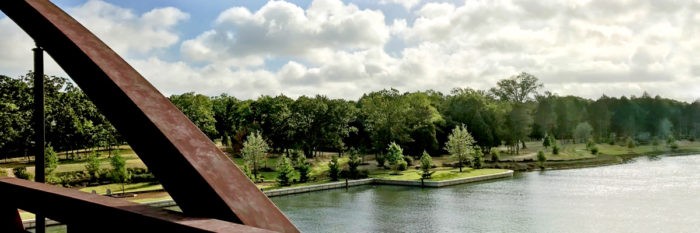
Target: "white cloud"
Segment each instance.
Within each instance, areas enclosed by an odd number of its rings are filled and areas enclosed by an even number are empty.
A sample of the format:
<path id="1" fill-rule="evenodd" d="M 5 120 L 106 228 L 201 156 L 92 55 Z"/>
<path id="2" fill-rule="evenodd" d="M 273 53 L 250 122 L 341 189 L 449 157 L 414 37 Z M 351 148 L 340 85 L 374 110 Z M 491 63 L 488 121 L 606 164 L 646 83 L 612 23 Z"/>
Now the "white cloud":
<path id="1" fill-rule="evenodd" d="M 128 58 L 134 56 L 148 57 L 179 42 L 179 37 L 175 30 L 176 24 L 190 17 L 185 13 L 173 7 L 153 9 L 141 15 L 134 14 L 132 10 L 121 7 L 97 0 L 91 0 L 83 4 L 66 10 L 67 12 L 123 57 Z M 0 29 L 3 33 L 3 38 L 0 42 L 0 48 L 3 52 L 0 56 L 0 69 L 4 75 L 17 76 L 23 74 L 32 69 L 33 63 L 31 50 L 34 46 L 33 40 L 12 21 L 6 17 L 1 17 L 0 22 Z M 67 76 L 57 64 L 49 56 L 45 56 L 46 73 L 52 75 Z"/>
<path id="2" fill-rule="evenodd" d="M 395 4 L 403 6 L 406 10 L 409 10 L 420 3 L 420 0 L 380 0 L 379 3 L 382 4 Z"/>
<path id="3" fill-rule="evenodd" d="M 189 18 L 189 15 L 176 8 L 170 7 L 153 9 L 141 15 L 135 14 L 132 10 L 120 7 L 98 0 L 90 0 L 84 4 L 67 10 L 68 12 L 81 23 L 109 45 L 115 51 L 123 56 L 136 55 L 145 55 L 159 49 L 163 49 L 171 46 L 175 44 L 179 41 L 179 37 L 175 30 L 175 26 L 180 22 Z"/>
<path id="4" fill-rule="evenodd" d="M 380 8 L 405 7 L 408 16 L 404 18 L 389 18 L 381 11 L 335 0 L 313 0 L 306 9 L 285 1 L 270 1 L 255 12 L 241 6 L 223 10 L 209 28 L 202 28 L 201 33 L 180 43 L 177 26 L 188 15 L 174 8 L 159 8 L 140 15 L 132 11 L 99 1 L 91 1 L 70 11 L 118 51 L 130 55 L 126 59 L 167 95 L 191 91 L 214 95 L 224 92 L 243 98 L 253 98 L 263 94 L 285 94 L 291 96 L 323 94 L 330 96 L 354 99 L 367 92 L 392 87 L 405 91 L 432 89 L 445 92 L 455 87 L 490 88 L 499 80 L 524 71 L 538 76 L 547 89 L 563 95 L 571 94 L 592 98 L 601 96 L 640 95 L 643 91 L 688 101 L 700 98 L 700 66 L 695 58 L 700 44 L 700 2 L 687 0 L 672 1 L 580 0 L 549 2 L 536 2 L 523 0 L 473 1 L 410 1 L 385 0 Z M 0 49 L 6 52 L 0 56 L 0 69 L 18 69 L 14 62 L 19 57 L 31 64 L 31 42 L 6 19 L 0 19 L 0 30 L 10 32 L 0 44 Z M 160 58 L 162 50 L 178 48 L 185 61 Z"/>
<path id="5" fill-rule="evenodd" d="M 312 2 L 308 9 L 303 9 L 293 4 L 282 1 L 270 1 L 254 13 L 245 8 L 237 7 L 229 9 L 220 14 L 213 29 L 183 43 L 181 50 L 186 57 L 195 61 L 227 61 L 231 64 L 240 66 L 261 65 L 260 63 L 245 64 L 240 62 L 250 59 L 254 60 L 272 56 L 291 56 L 300 57 L 315 56 L 317 52 L 321 53 L 325 50 L 359 50 L 380 47 L 384 45 L 389 38 L 389 32 L 384 22 L 384 16 L 380 11 L 361 10 L 355 5 L 342 3 L 338 0 L 317 0 Z"/>

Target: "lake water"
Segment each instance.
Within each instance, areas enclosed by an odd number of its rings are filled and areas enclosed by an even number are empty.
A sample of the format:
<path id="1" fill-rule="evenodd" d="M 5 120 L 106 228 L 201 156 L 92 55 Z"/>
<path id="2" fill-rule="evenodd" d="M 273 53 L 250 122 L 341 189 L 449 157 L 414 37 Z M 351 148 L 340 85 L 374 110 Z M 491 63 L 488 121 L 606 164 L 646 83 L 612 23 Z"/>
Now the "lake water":
<path id="1" fill-rule="evenodd" d="M 427 188 L 388 186 L 365 186 L 271 198 L 303 232 L 700 232 L 700 155 L 693 156 L 642 158 L 620 165 L 581 169 L 520 173 L 509 179 L 440 188 Z"/>

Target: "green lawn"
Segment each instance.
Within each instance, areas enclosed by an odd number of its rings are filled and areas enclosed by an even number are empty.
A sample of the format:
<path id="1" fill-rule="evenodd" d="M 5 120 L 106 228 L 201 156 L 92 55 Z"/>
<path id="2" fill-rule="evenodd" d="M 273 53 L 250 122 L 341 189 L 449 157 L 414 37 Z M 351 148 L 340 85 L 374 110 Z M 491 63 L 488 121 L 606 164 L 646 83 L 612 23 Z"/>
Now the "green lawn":
<path id="1" fill-rule="evenodd" d="M 431 181 L 440 181 L 463 178 L 473 177 L 477 176 L 495 174 L 504 172 L 509 170 L 501 169 L 481 169 L 463 168 L 463 172 L 459 172 L 458 168 L 454 169 L 441 169 L 437 170 L 432 174 Z M 420 180 L 422 172 L 418 170 L 408 170 L 400 172 L 400 175 L 393 175 L 387 172 L 380 174 L 374 175 L 371 177 L 392 180 Z"/>
<path id="2" fill-rule="evenodd" d="M 125 192 L 139 192 L 148 191 L 163 190 L 162 185 L 158 184 L 154 184 L 145 182 L 143 183 L 139 183 L 127 184 L 124 186 Z M 122 188 L 121 184 L 109 184 L 105 185 L 96 186 L 81 188 L 80 191 L 91 193 L 94 190 L 99 194 L 103 195 L 106 194 L 106 190 L 109 189 L 114 193 L 118 193 L 121 192 Z"/>

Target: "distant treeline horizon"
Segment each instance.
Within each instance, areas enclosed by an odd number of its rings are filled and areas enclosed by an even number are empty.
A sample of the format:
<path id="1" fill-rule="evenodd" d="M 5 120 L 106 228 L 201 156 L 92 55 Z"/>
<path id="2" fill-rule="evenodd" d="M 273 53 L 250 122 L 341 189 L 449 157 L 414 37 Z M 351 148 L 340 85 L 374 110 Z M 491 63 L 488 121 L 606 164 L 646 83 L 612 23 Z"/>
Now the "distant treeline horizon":
<path id="1" fill-rule="evenodd" d="M 476 145 L 487 154 L 493 147 L 505 146 L 513 153 L 517 153 L 527 140 L 540 140 L 548 134 L 565 142 L 579 142 L 614 143 L 632 139 L 641 144 L 669 138 L 695 140 L 700 134 L 700 101 L 687 102 L 651 95 L 611 97 L 604 95 L 595 100 L 570 95 L 560 96 L 549 92 L 539 93 L 543 86 L 536 77 L 525 72 L 499 81 L 496 86 L 488 90 L 477 90 L 469 88 L 455 88 L 448 95 L 434 90 L 409 92 L 387 89 L 363 94 L 358 100 L 332 99 L 321 95 L 290 98 L 282 94 L 275 96 L 262 95 L 256 99 L 242 100 L 229 95 L 209 96 L 192 92 L 169 96 L 170 100 L 212 140 L 220 140 L 238 152 L 247 135 L 259 131 L 275 151 L 301 150 L 309 158 L 321 151 L 341 151 L 354 148 L 366 153 L 383 153 L 390 142 L 395 142 L 403 147 L 406 154 L 416 156 L 426 151 L 434 155 L 443 154 L 446 137 L 457 125 L 465 125 L 476 141 Z M 47 141 L 58 151 L 72 151 L 85 148 L 108 147 L 125 142 L 80 89 L 63 77 L 46 77 Z M 3 129 L 0 135 L 0 152 L 5 156 L 22 156 L 31 153 L 32 133 L 32 72 L 17 79 L 0 75 L 0 125 Z"/>

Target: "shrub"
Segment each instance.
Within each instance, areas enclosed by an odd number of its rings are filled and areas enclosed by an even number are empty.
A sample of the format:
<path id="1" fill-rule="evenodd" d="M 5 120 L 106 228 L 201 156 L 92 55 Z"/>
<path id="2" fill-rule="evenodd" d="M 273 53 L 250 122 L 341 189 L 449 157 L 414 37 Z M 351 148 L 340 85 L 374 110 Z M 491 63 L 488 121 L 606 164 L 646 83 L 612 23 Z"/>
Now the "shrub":
<path id="1" fill-rule="evenodd" d="M 556 144 L 552 146 L 552 154 L 557 155 L 559 154 L 559 146 Z"/>
<path id="2" fill-rule="evenodd" d="M 376 160 L 379 168 L 380 167 L 384 167 L 384 165 L 386 161 L 384 155 L 380 154 L 378 154 L 376 156 Z"/>
<path id="3" fill-rule="evenodd" d="M 17 168 L 13 168 L 13 172 L 14 176 L 21 179 L 32 180 L 33 180 L 33 175 L 27 172 L 26 167 L 15 167 Z"/>
<path id="4" fill-rule="evenodd" d="M 287 186 L 292 185 L 290 181 L 293 175 L 294 171 L 294 169 L 291 163 L 290 159 L 285 156 L 282 156 L 279 160 L 277 167 L 278 174 L 277 179 L 280 185 L 283 186 Z"/>
<path id="5" fill-rule="evenodd" d="M 482 167 L 483 161 L 483 154 L 480 148 L 476 147 L 473 150 L 473 164 L 474 168 L 480 169 Z"/>
<path id="6" fill-rule="evenodd" d="M 499 159 L 499 154 L 498 150 L 492 150 L 491 153 L 491 161 L 494 162 L 499 162 L 500 158 Z"/>
<path id="7" fill-rule="evenodd" d="M 544 163 L 545 163 L 547 159 L 544 152 L 540 150 L 539 152 L 538 150 L 537 159 L 538 163 L 541 169 L 544 169 Z"/>
<path id="8" fill-rule="evenodd" d="M 599 151 L 598 147 L 594 145 L 594 147 L 593 145 L 590 149 L 591 154 L 596 155 L 600 152 Z"/>
<path id="9" fill-rule="evenodd" d="M 302 163 L 304 164 L 299 165 L 298 170 L 300 176 L 299 181 L 299 182 L 304 183 L 308 181 L 309 181 L 309 174 L 311 170 L 311 168 L 310 164 L 306 163 Z"/>
<path id="10" fill-rule="evenodd" d="M 403 158 L 405 162 L 406 162 L 408 166 L 412 166 L 414 161 L 412 157 L 410 156 L 404 156 Z"/>
<path id="11" fill-rule="evenodd" d="M 399 171 L 405 171 L 408 167 L 408 165 L 406 161 L 405 160 L 402 160 L 398 161 L 396 165 L 396 169 Z"/>
<path id="12" fill-rule="evenodd" d="M 674 141 L 675 142 L 672 142 L 669 146 L 669 148 L 673 151 L 675 151 L 679 149 L 679 147 L 678 143 Z"/>
<path id="13" fill-rule="evenodd" d="M 338 159 L 339 158 L 335 155 L 333 155 L 333 156 L 329 162 L 328 164 L 329 168 L 329 176 L 332 182 L 333 181 L 337 181 L 339 177 L 340 169 Z"/>
<path id="14" fill-rule="evenodd" d="M 433 165 L 434 165 L 431 156 L 425 151 L 424 151 L 420 159 L 421 165 L 420 164 L 420 168 L 422 171 L 422 178 L 425 179 L 430 179 L 432 174 L 432 172 L 430 170 Z"/>
<path id="15" fill-rule="evenodd" d="M 358 175 L 359 175 L 358 170 L 358 168 L 361 163 L 361 159 L 357 154 L 355 150 L 350 150 L 349 152 L 350 154 L 348 164 L 348 169 L 349 175 L 348 173 L 348 178 L 355 179 L 357 179 Z"/>

